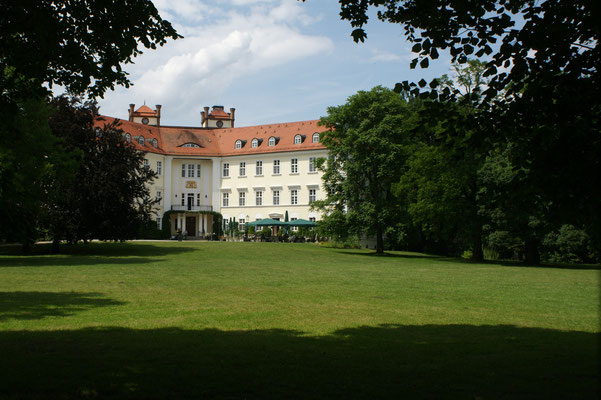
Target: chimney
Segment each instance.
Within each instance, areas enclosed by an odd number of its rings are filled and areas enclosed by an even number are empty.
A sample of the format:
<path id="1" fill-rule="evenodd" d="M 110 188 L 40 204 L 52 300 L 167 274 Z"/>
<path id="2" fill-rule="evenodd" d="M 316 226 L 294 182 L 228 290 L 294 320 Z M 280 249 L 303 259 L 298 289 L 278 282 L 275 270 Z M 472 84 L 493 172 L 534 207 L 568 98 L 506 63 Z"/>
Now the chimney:
<path id="1" fill-rule="evenodd" d="M 206 124 L 208 128 L 208 121 L 207 121 L 209 117 L 209 107 L 207 106 L 204 107 L 205 119 L 204 121 Z"/>
<path id="2" fill-rule="evenodd" d="M 235 108 L 230 108 L 231 127 L 234 128 L 235 112 Z"/>
<path id="3" fill-rule="evenodd" d="M 156 109 L 155 111 L 157 118 L 157 126 L 160 126 L 161 110 L 162 106 L 160 105 L 156 105 Z"/>
<path id="4" fill-rule="evenodd" d="M 206 119 L 205 112 L 206 111 L 202 111 L 200 112 L 201 118 L 201 128 L 204 125 L 205 117 Z"/>
<path id="5" fill-rule="evenodd" d="M 129 121 L 132 122 L 133 122 L 133 115 L 135 107 L 135 104 L 129 104 Z"/>

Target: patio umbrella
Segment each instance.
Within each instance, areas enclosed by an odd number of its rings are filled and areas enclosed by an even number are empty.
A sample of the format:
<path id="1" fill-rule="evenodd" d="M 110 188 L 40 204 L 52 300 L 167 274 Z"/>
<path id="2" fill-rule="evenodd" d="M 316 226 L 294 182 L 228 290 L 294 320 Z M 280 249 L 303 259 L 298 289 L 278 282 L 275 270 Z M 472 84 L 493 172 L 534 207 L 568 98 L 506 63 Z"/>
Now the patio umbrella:
<path id="1" fill-rule="evenodd" d="M 317 223 L 303 219 L 297 219 L 287 223 L 289 227 L 290 226 L 307 227 L 315 227 Z"/>
<path id="2" fill-rule="evenodd" d="M 250 226 L 284 226 L 288 225 L 284 222 L 268 218 L 267 219 L 263 219 L 249 223 Z"/>

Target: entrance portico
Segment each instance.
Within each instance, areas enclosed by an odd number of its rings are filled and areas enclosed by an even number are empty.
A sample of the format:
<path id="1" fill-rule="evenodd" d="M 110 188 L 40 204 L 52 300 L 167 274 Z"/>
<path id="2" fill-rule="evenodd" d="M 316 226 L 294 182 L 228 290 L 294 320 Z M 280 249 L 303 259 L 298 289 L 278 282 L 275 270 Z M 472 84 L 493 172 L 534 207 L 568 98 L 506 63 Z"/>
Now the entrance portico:
<path id="1" fill-rule="evenodd" d="M 171 219 L 173 228 L 171 233 L 174 234 L 179 230 L 183 233 L 187 232 L 187 237 L 193 237 L 202 238 L 212 234 L 213 216 L 212 214 L 197 212 L 187 212 L 185 211 L 172 215 Z"/>

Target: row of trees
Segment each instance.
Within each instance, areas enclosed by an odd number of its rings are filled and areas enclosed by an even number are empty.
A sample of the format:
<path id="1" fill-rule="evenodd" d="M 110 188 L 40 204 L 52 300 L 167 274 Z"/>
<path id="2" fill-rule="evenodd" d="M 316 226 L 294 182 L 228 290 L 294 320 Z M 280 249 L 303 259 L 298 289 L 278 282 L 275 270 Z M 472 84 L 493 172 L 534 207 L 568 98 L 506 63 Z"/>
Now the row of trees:
<path id="1" fill-rule="evenodd" d="M 49 88 L 59 84 L 73 95 L 101 96 L 116 84 L 129 86 L 130 82 L 123 67 L 145 48 L 152 49 L 164 44 L 168 38 L 180 38 L 168 21 L 163 20 L 150 0 L 91 2 L 39 0 L 24 2 L 3 2 L 0 23 L 0 240 L 20 241 L 26 249 L 39 235 L 40 227 L 45 227 L 54 238 L 72 240 L 93 237 L 112 239 L 129 237 L 139 216 L 133 209 L 143 212 L 150 206 L 133 203 L 131 207 L 122 207 L 135 198 L 145 198 L 141 183 L 149 179 L 148 173 L 139 169 L 140 156 L 123 146 L 119 132 L 113 127 L 105 127 L 98 137 L 90 124 L 96 109 L 90 104 L 81 104 L 65 98 L 51 101 Z M 132 183 L 140 186 L 132 192 L 121 192 L 121 187 Z M 112 224 L 107 218 L 114 218 Z"/>
<path id="2" fill-rule="evenodd" d="M 491 142 L 482 126 L 488 126 L 487 116 L 480 113 L 474 103 L 486 87 L 486 81 L 482 79 L 483 63 L 472 60 L 465 67 L 455 66 L 455 80 L 443 75 L 440 85 L 461 89 L 464 95 L 445 102 L 429 100 L 379 87 L 353 95 L 345 105 L 330 108 L 320 123 L 332 129 L 322 134 L 322 141 L 330 149 L 330 159 L 321 161 L 327 198 L 313 205 L 326 214 L 321 226 L 326 233 L 344 241 L 350 237 L 375 236 L 377 252 L 382 252 L 385 247 L 454 255 L 470 252 L 472 260 L 483 260 L 485 248 L 491 258 L 521 258 L 530 263 L 539 263 L 542 252 L 544 260 L 559 262 L 591 262 L 600 260 L 601 248 L 590 239 L 594 234 L 580 218 L 571 218 L 572 210 L 566 210 L 562 219 L 555 220 L 549 212 L 554 204 L 528 180 L 530 171 L 512 161 L 520 144 L 512 141 Z"/>
<path id="3" fill-rule="evenodd" d="M 538 263 L 541 247 L 576 242 L 586 236 L 598 246 L 601 241 L 601 103 L 598 93 L 601 81 L 598 21 L 601 17 L 599 6 L 588 0 L 549 0 L 542 2 L 531 0 L 438 0 L 423 2 L 404 0 L 345 0 L 341 2 L 341 19 L 351 22 L 353 39 L 358 42 L 367 39 L 366 25 L 373 7 L 379 20 L 400 25 L 416 56 L 410 66 L 426 68 L 445 51 L 464 73 L 452 86 L 443 79 L 414 83 L 401 81 L 395 88 L 403 107 L 418 107 L 418 129 L 411 120 L 403 125 L 404 137 L 415 141 L 401 155 L 404 168 L 391 180 L 399 182 L 378 192 L 401 203 L 395 209 L 396 220 L 385 219 L 387 227 L 403 223 L 406 238 L 420 237 L 419 243 L 433 241 L 444 249 L 458 237 L 472 249 L 474 259 L 482 258 L 478 240 L 520 248 L 527 262 Z M 360 126 L 355 121 L 334 118 L 340 111 L 332 109 L 322 123 L 337 129 L 329 144 L 335 155 L 348 128 Z M 359 200 L 346 193 L 346 203 L 329 207 L 332 219 L 344 222 L 340 210 L 347 206 L 347 222 L 351 221 Z M 334 187 L 327 188 L 333 205 L 341 200 L 333 193 L 343 193 L 347 186 L 331 178 Z M 345 154 L 341 151 L 345 164 L 362 158 L 372 163 L 375 157 L 361 153 Z M 339 163 L 349 179 L 363 179 L 374 190 L 370 176 L 352 176 L 353 171 Z M 380 207 L 374 202 L 373 206 L 361 205 L 363 215 L 378 214 Z M 376 218 L 368 228 L 355 231 L 380 231 Z M 468 64 L 469 56 L 484 59 L 482 64 Z M 485 86 L 476 84 L 482 78 L 488 79 Z M 470 67 L 477 67 L 481 72 L 475 75 Z M 384 176 L 387 168 L 376 172 Z"/>

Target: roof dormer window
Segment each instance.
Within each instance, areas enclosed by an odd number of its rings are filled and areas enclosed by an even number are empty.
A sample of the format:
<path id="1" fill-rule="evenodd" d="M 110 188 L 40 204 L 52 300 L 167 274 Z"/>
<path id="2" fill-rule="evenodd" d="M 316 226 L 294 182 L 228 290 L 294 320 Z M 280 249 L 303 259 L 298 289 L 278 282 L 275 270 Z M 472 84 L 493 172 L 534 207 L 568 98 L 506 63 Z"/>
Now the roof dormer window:
<path id="1" fill-rule="evenodd" d="M 127 143 L 131 143 L 131 135 L 128 133 L 126 133 L 125 136 L 125 140 Z"/>
<path id="2" fill-rule="evenodd" d="M 179 147 L 192 148 L 200 148 L 201 146 L 195 143 L 192 143 L 191 142 L 183 144 Z"/>
<path id="3" fill-rule="evenodd" d="M 139 144 L 143 146 L 145 145 L 145 140 L 143 136 L 139 136 L 138 139 L 137 138 Z"/>
<path id="4" fill-rule="evenodd" d="M 302 136 L 300 134 L 296 134 L 294 138 L 294 142 L 295 146 L 297 144 L 301 144 L 302 142 Z"/>
<path id="5" fill-rule="evenodd" d="M 275 136 L 274 138 L 273 136 L 269 138 L 268 142 L 268 146 L 271 147 L 275 146 L 276 144 Z"/>
<path id="6" fill-rule="evenodd" d="M 253 138 L 255 139 L 252 139 L 251 144 L 251 148 L 257 148 L 259 144 L 259 142 L 257 138 Z"/>
<path id="7" fill-rule="evenodd" d="M 236 140 L 235 145 L 235 149 L 241 149 L 242 147 L 242 141 L 240 140 Z"/>
<path id="8" fill-rule="evenodd" d="M 152 139 L 152 146 L 156 148 L 158 148 L 158 140 L 156 139 Z"/>
<path id="9" fill-rule="evenodd" d="M 315 132 L 312 137 L 312 143 L 319 143 L 320 138 L 320 134 L 317 132 Z"/>

